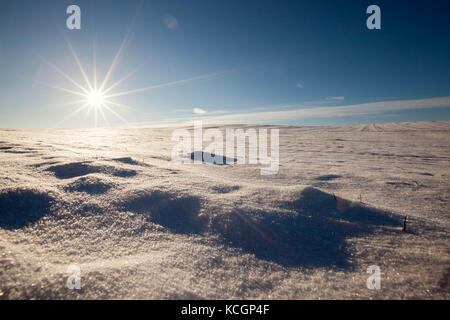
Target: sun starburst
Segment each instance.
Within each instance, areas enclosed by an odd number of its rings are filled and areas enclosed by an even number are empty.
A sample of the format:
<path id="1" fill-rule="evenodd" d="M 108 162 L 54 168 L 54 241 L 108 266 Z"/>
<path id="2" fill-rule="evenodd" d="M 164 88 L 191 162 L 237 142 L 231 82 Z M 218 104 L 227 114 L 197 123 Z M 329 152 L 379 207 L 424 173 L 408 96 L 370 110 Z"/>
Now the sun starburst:
<path id="1" fill-rule="evenodd" d="M 112 98 L 141 92 L 198 80 L 216 77 L 236 70 L 235 69 L 226 71 L 210 73 L 188 78 L 130 90 L 118 92 L 114 92 L 114 89 L 137 72 L 139 67 L 132 71 L 108 87 L 106 86 L 114 71 L 119 59 L 123 52 L 129 38 L 130 32 L 128 30 L 115 56 L 100 85 L 98 85 L 98 78 L 96 54 L 95 41 L 93 41 L 93 77 L 90 79 L 77 54 L 68 38 L 63 36 L 86 84 L 82 85 L 61 69 L 54 64 L 41 57 L 43 62 L 73 84 L 74 88 L 66 88 L 50 84 L 44 81 L 34 80 L 38 84 L 71 94 L 83 98 L 74 101 L 70 101 L 64 105 L 70 105 L 79 104 L 79 107 L 59 122 L 57 126 L 83 111 L 86 111 L 85 119 L 93 110 L 96 128 L 98 124 L 98 116 L 99 112 L 106 124 L 108 122 L 105 115 L 105 110 L 127 125 L 128 121 L 115 110 L 116 107 L 120 107 L 135 110 L 135 109 L 127 105 L 110 100 Z"/>

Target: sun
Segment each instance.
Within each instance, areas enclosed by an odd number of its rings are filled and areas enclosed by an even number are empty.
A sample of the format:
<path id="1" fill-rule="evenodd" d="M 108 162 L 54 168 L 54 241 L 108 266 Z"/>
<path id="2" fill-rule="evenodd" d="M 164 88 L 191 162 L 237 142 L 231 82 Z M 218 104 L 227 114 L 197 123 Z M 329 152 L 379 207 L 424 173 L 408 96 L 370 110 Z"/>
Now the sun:
<path id="1" fill-rule="evenodd" d="M 36 80 L 34 81 L 41 85 L 82 97 L 82 99 L 67 102 L 63 105 L 68 105 L 79 104 L 78 108 L 63 119 L 56 126 L 60 125 L 64 122 L 83 111 L 86 111 L 85 119 L 93 110 L 95 125 L 96 128 L 98 124 L 98 117 L 102 116 L 104 123 L 110 125 L 105 115 L 105 111 L 109 112 L 126 125 L 129 124 L 127 120 L 121 116 L 118 112 L 114 110 L 117 107 L 123 107 L 130 110 L 136 110 L 127 105 L 111 101 L 111 98 L 133 93 L 137 90 L 130 90 L 123 92 L 113 92 L 114 88 L 138 71 L 138 68 L 132 71 L 116 82 L 106 87 L 106 85 L 111 76 L 127 40 L 128 34 L 124 39 L 110 67 L 104 77 L 102 82 L 98 84 L 97 64 L 96 60 L 95 45 L 93 49 L 93 64 L 92 77 L 89 77 L 86 71 L 67 37 L 64 38 L 69 48 L 85 82 L 85 85 L 82 85 L 67 73 L 59 68 L 57 66 L 41 57 L 44 63 L 53 69 L 66 79 L 72 83 L 77 88 L 66 88 Z M 151 88 L 143 88 L 136 91 L 143 91 L 148 90 Z"/>
<path id="2" fill-rule="evenodd" d="M 94 91 L 90 92 L 87 99 L 87 103 L 91 106 L 95 107 L 99 107 L 103 105 L 105 98 L 104 100 L 104 95 L 100 92 L 99 92 Z"/>
<path id="3" fill-rule="evenodd" d="M 135 111 L 136 109 L 125 104 L 115 102 L 110 100 L 113 98 L 155 89 L 208 78 L 216 77 L 227 73 L 233 70 L 205 74 L 185 79 L 168 82 L 136 89 L 131 89 L 119 92 L 113 92 L 119 85 L 138 71 L 140 67 L 130 72 L 114 83 L 106 86 L 128 41 L 130 30 L 125 36 L 114 58 L 101 83 L 98 83 L 97 65 L 95 45 L 95 41 L 93 41 L 93 60 L 92 77 L 89 77 L 73 47 L 68 38 L 64 36 L 66 42 L 85 82 L 84 86 L 67 73 L 59 68 L 54 64 L 41 57 L 42 61 L 70 82 L 75 87 L 71 88 L 62 87 L 38 80 L 34 80 L 35 83 L 83 98 L 81 99 L 68 102 L 62 105 L 71 105 L 75 104 L 80 106 L 54 126 L 56 127 L 78 114 L 82 111 L 86 111 L 86 117 L 92 110 L 94 114 L 95 128 L 98 124 L 98 116 L 102 117 L 104 122 L 108 124 L 105 114 L 106 110 L 127 125 L 129 125 L 128 121 L 124 118 L 115 110 L 117 107 Z"/>

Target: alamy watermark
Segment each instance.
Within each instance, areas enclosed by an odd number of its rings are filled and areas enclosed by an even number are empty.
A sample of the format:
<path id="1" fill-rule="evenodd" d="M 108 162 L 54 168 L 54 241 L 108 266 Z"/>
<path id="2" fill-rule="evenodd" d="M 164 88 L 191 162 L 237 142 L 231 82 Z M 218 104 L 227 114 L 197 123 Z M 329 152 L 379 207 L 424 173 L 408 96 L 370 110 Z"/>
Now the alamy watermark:
<path id="1" fill-rule="evenodd" d="M 381 289 L 381 271 L 378 265 L 372 265 L 367 268 L 367 273 L 371 274 L 373 274 L 367 278 L 366 284 L 367 288 L 371 290 L 377 290 Z"/>
<path id="2" fill-rule="evenodd" d="M 381 10 L 379 6 L 375 5 L 371 5 L 367 8 L 366 13 L 368 14 L 372 14 L 367 18 L 366 25 L 369 30 L 380 30 L 381 28 Z"/>
<path id="3" fill-rule="evenodd" d="M 81 10 L 79 6 L 77 5 L 71 5 L 67 7 L 66 12 L 66 13 L 71 15 L 66 19 L 66 25 L 69 30 L 80 30 L 81 28 Z"/>
<path id="4" fill-rule="evenodd" d="M 66 282 L 67 289 L 68 288 L 72 290 L 75 289 L 80 290 L 81 288 L 81 268 L 77 265 L 69 265 L 66 272 L 70 275 L 69 276 Z"/>
<path id="5" fill-rule="evenodd" d="M 205 163 L 220 165 L 233 164 L 260 164 L 264 166 L 260 170 L 261 175 L 273 175 L 278 173 L 279 167 L 279 129 L 270 128 L 270 148 L 268 145 L 268 135 L 269 133 L 267 128 L 248 128 L 245 130 L 241 128 L 226 128 L 225 133 L 225 142 L 223 132 L 217 128 L 209 128 L 203 131 L 202 121 L 194 121 L 193 138 L 191 132 L 186 129 L 176 129 L 172 134 L 171 140 L 179 142 L 172 149 L 171 157 L 173 162 L 194 164 Z M 204 141 L 209 145 L 203 146 Z"/>

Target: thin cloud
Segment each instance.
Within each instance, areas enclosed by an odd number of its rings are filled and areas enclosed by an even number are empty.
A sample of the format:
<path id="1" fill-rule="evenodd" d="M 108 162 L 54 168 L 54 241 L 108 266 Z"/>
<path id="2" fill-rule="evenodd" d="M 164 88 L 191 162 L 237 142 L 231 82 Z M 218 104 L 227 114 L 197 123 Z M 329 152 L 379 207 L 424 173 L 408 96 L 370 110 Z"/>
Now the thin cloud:
<path id="1" fill-rule="evenodd" d="M 213 115 L 225 114 L 230 113 L 230 112 L 226 110 L 214 110 L 208 111 L 204 109 L 197 107 L 189 109 L 175 109 L 174 112 L 178 113 L 187 114 L 191 114 L 193 113 L 197 115 L 206 115 L 204 114 Z"/>
<path id="2" fill-rule="evenodd" d="M 343 96 L 336 96 L 332 97 L 327 97 L 326 100 L 343 100 L 346 98 Z"/>
<path id="3" fill-rule="evenodd" d="M 194 114 L 197 114 L 202 115 L 207 113 L 206 111 L 200 108 L 194 108 L 193 111 Z"/>
<path id="4" fill-rule="evenodd" d="M 302 83 L 298 82 L 296 83 L 296 87 L 300 88 L 304 88 L 303 87 Z"/>

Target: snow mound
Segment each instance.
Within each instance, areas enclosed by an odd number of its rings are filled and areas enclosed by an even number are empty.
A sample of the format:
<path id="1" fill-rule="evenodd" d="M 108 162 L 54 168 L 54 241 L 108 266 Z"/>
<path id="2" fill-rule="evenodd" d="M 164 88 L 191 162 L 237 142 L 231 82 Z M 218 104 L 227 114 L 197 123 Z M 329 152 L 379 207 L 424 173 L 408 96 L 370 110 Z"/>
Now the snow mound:
<path id="1" fill-rule="evenodd" d="M 199 215 L 201 207 L 201 201 L 198 197 L 190 195 L 181 195 L 174 193 L 158 190 L 152 190 L 148 191 L 138 191 L 126 198 L 119 206 L 124 210 L 145 215 L 149 221 L 162 226 L 175 233 L 183 233 L 187 234 L 194 233 L 201 233 L 204 231 L 208 221 L 207 217 Z"/>
<path id="2" fill-rule="evenodd" d="M 63 164 L 53 166 L 48 168 L 47 171 L 53 172 L 57 178 L 62 179 L 68 179 L 76 177 L 83 176 L 93 173 L 100 173 L 109 174 L 118 177 L 131 177 L 136 175 L 137 173 L 135 170 L 123 169 L 105 165 L 95 165 L 90 163 L 84 162 L 75 162 L 71 163 Z"/>
<path id="3" fill-rule="evenodd" d="M 98 177 L 92 176 L 88 176 L 86 177 L 82 177 L 64 187 L 65 190 L 71 192 L 84 192 L 92 195 L 97 194 L 102 194 L 107 192 L 113 185 L 112 183 L 104 181 Z"/>
<path id="4" fill-rule="evenodd" d="M 343 268 L 351 266 L 346 240 L 348 238 L 372 234 L 379 227 L 400 227 L 401 219 L 393 216 L 387 212 L 369 207 L 340 198 L 311 187 L 306 187 L 291 201 L 279 201 L 277 205 L 281 210 L 268 210 L 240 208 L 227 213 L 217 215 L 212 220 L 212 228 L 225 242 L 246 252 L 252 253 L 259 258 L 275 262 L 285 266 L 302 267 L 318 267 L 329 266 Z"/>
<path id="5" fill-rule="evenodd" d="M 0 228 L 9 229 L 19 229 L 34 223 L 41 219 L 44 216 L 50 213 L 52 204 L 54 200 L 48 193 L 43 192 L 31 189 L 10 189 L 8 190 L 2 190 L 0 194 Z"/>

